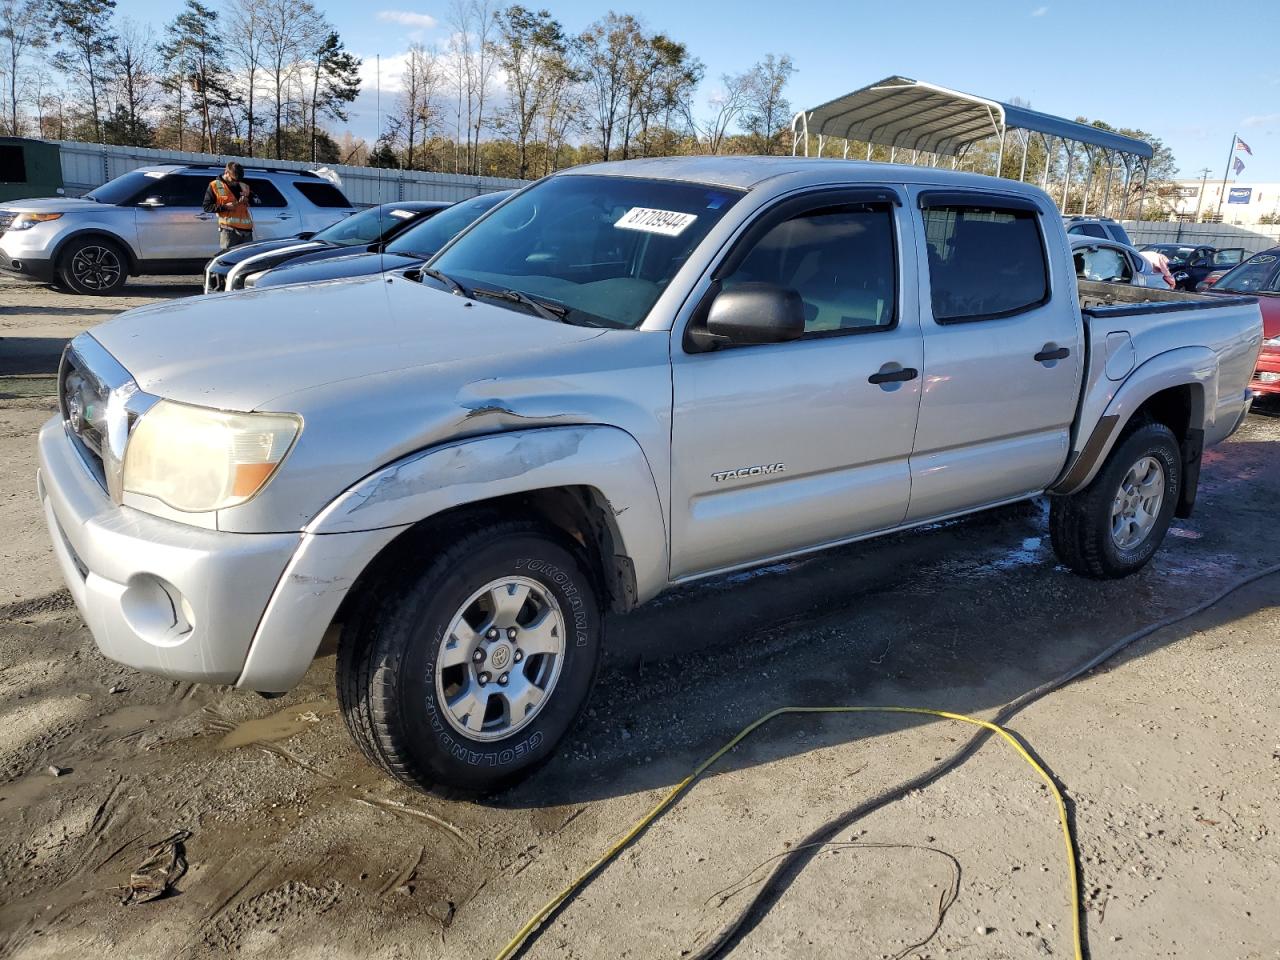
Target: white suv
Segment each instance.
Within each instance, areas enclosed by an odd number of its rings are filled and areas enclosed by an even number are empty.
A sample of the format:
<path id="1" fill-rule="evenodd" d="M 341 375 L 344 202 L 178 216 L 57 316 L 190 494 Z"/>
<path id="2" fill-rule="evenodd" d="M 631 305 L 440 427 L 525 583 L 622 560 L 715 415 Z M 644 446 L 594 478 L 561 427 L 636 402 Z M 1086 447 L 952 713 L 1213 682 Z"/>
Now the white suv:
<path id="1" fill-rule="evenodd" d="M 118 291 L 132 274 L 198 274 L 219 248 L 215 214 L 204 213 L 201 202 L 210 181 L 222 173 L 221 167 L 197 165 L 165 165 L 139 168 L 106 183 L 80 198 L 55 198 L 12 201 L 0 206 L 0 270 L 41 282 L 56 282 L 75 293 L 105 295 Z M 319 230 L 352 213 L 354 208 L 336 185 L 312 172 L 249 168 L 244 178 L 252 189 L 255 239 L 270 239 Z"/>

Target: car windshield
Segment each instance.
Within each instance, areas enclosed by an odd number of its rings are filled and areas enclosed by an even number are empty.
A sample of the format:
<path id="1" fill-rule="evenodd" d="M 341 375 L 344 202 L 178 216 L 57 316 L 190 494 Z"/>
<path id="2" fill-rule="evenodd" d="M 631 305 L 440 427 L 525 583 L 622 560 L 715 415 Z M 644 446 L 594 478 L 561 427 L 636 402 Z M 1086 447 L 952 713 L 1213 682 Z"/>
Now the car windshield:
<path id="1" fill-rule="evenodd" d="M 153 189 L 166 173 L 158 171 L 131 171 L 104 184 L 85 194 L 85 198 L 107 204 L 119 204 L 127 202 L 145 189 Z"/>
<path id="2" fill-rule="evenodd" d="M 417 224 L 393 240 L 387 247 L 387 252 L 429 258 L 437 252 L 454 236 L 485 212 L 510 195 L 509 190 L 455 203 L 423 223 Z"/>
<path id="3" fill-rule="evenodd" d="M 1179 264 L 1187 262 L 1194 252 L 1194 248 L 1181 246 L 1152 246 L 1144 249 L 1155 250 L 1165 255 L 1169 260 L 1171 264 Z"/>
<path id="4" fill-rule="evenodd" d="M 431 267 L 469 287 L 518 293 L 556 305 L 566 321 L 626 328 L 636 328 L 688 257 L 741 195 L 740 191 L 681 182 L 589 175 L 559 175 L 522 192 L 432 260 Z"/>
<path id="5" fill-rule="evenodd" d="M 1213 290 L 1249 293 L 1275 289 L 1275 277 L 1280 261 L 1275 254 L 1259 254 L 1226 273 L 1214 286 Z"/>
<path id="6" fill-rule="evenodd" d="M 341 246 L 358 246 L 371 244 L 383 238 L 386 234 L 404 223 L 421 215 L 421 211 L 405 209 L 394 204 L 387 204 L 355 213 L 316 233 L 313 239 Z"/>

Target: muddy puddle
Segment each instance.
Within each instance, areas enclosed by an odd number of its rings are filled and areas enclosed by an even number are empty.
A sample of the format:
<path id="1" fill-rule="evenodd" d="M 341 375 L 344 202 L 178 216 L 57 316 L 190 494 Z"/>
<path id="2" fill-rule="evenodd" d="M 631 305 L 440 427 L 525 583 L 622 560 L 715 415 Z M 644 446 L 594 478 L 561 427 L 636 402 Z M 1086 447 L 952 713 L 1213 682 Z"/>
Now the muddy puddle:
<path id="1" fill-rule="evenodd" d="M 331 701 L 314 701 L 294 705 L 271 715 L 242 722 L 226 734 L 217 745 L 219 751 L 231 750 L 251 744 L 285 740 L 309 729 L 325 718 L 338 712 L 337 706 Z"/>

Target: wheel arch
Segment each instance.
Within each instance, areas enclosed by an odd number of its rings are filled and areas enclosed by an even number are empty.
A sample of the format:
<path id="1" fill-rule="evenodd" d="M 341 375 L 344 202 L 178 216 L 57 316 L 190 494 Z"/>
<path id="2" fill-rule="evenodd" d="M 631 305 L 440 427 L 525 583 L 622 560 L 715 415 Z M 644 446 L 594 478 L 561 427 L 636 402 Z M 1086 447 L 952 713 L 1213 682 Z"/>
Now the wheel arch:
<path id="1" fill-rule="evenodd" d="M 1183 453 L 1184 467 L 1194 461 L 1196 475 L 1187 477 L 1190 496 L 1194 500 L 1196 478 L 1206 430 L 1212 427 L 1217 395 L 1218 368 L 1216 355 L 1206 348 L 1188 347 L 1162 354 L 1139 366 L 1114 393 L 1085 442 L 1048 492 L 1063 495 L 1074 493 L 1088 485 L 1102 468 L 1115 445 L 1132 423 L 1147 419 L 1163 423 L 1174 432 Z"/>
<path id="2" fill-rule="evenodd" d="M 60 271 L 64 254 L 71 243 L 84 239 L 97 239 L 110 242 L 124 252 L 127 262 L 127 271 L 129 275 L 137 275 L 139 268 L 139 260 L 136 252 L 126 239 L 104 228 L 96 227 L 85 227 L 77 229 L 59 240 L 50 258 L 54 271 Z"/>

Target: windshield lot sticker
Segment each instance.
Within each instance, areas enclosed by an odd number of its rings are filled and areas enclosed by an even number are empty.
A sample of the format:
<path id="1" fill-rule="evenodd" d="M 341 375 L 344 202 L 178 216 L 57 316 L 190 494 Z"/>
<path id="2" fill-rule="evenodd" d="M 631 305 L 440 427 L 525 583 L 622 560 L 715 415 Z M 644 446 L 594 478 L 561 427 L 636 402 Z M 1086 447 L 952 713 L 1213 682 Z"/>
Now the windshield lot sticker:
<path id="1" fill-rule="evenodd" d="M 613 225 L 618 228 L 633 230 L 673 237 L 678 235 L 697 219 L 697 215 L 667 210 L 644 208 L 631 208 Z"/>
<path id="2" fill-rule="evenodd" d="M 390 215 L 399 219 L 411 219 L 414 215 L 413 211 L 398 209 L 394 209 L 390 211 Z"/>

